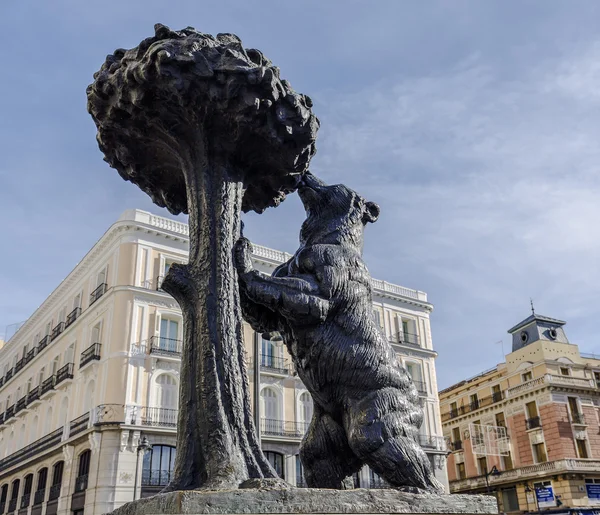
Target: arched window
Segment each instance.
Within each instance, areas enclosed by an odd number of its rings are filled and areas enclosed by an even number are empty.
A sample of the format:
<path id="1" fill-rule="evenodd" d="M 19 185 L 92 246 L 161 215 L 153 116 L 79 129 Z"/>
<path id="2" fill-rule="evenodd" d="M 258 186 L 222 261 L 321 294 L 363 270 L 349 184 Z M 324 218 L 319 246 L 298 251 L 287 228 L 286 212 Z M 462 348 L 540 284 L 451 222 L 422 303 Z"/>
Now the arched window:
<path id="1" fill-rule="evenodd" d="M 11 495 L 9 503 L 8 512 L 12 512 L 16 510 L 17 506 L 17 501 L 19 493 L 20 484 L 20 480 L 16 479 L 12 484 Z"/>
<path id="2" fill-rule="evenodd" d="M 52 481 L 52 485 L 50 489 L 48 500 L 51 501 L 59 498 L 60 494 L 62 481 L 64 466 L 64 461 L 60 461 L 55 464 L 53 468 Z"/>
<path id="3" fill-rule="evenodd" d="M 28 507 L 31 501 L 31 494 L 33 486 L 33 474 L 29 474 L 25 477 L 24 484 L 24 488 L 23 493 L 21 497 L 20 508 L 24 509 Z"/>
<path id="4" fill-rule="evenodd" d="M 312 399 L 309 392 L 305 392 L 300 395 L 299 400 L 299 418 L 302 425 L 305 432 L 309 424 L 312 419 L 313 413 L 313 404 Z"/>
<path id="5" fill-rule="evenodd" d="M 93 408 L 94 404 L 95 383 L 92 379 L 86 387 L 86 391 L 84 399 L 83 413 L 87 413 Z"/>
<path id="6" fill-rule="evenodd" d="M 283 479 L 285 479 L 284 474 L 284 456 L 279 453 L 271 451 L 265 451 L 264 454 L 267 459 L 278 475 Z"/>
<path id="7" fill-rule="evenodd" d="M 178 384 L 176 379 L 170 374 L 159 374 L 155 380 L 155 399 L 156 407 L 166 409 L 177 409 L 178 403 Z"/>
<path id="8" fill-rule="evenodd" d="M 9 486 L 8 484 L 4 484 L 1 489 L 0 498 L 0 513 L 4 513 L 8 496 L 8 492 Z"/>
<path id="9" fill-rule="evenodd" d="M 38 473 L 37 485 L 34 497 L 34 505 L 38 505 L 43 503 L 45 496 L 48 472 L 48 468 L 44 466 Z"/>
<path id="10" fill-rule="evenodd" d="M 80 454 L 79 458 L 78 467 L 78 474 L 76 478 L 74 491 L 75 493 L 83 491 L 87 489 L 91 455 L 91 451 L 88 449 Z"/>
<path id="11" fill-rule="evenodd" d="M 39 421 L 38 416 L 35 416 L 31 425 L 29 429 L 29 437 L 28 442 L 30 443 L 34 442 L 37 438 L 38 422 Z"/>
<path id="12" fill-rule="evenodd" d="M 279 435 L 284 433 L 283 421 L 281 419 L 281 413 L 279 396 L 275 389 L 268 387 L 262 389 L 260 396 L 260 410 L 262 414 L 262 431 L 266 434 Z"/>
<path id="13" fill-rule="evenodd" d="M 48 434 L 51 432 L 53 425 L 52 426 L 53 418 L 53 412 L 52 407 L 48 407 L 48 409 L 46 413 L 46 417 L 44 423 L 44 435 Z"/>
<path id="14" fill-rule="evenodd" d="M 175 460 L 176 452 L 176 448 L 172 446 L 162 445 L 153 445 L 152 450 L 144 454 L 142 474 L 142 486 L 166 486 L 170 481 L 172 476 Z"/>

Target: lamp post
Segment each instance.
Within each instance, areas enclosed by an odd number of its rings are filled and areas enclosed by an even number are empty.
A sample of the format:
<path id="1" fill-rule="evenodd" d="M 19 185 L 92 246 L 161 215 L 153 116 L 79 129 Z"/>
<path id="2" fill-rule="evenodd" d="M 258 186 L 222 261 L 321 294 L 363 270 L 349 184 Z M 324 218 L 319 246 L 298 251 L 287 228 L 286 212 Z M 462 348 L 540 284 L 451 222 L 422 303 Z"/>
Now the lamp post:
<path id="1" fill-rule="evenodd" d="M 137 497 L 137 488 L 139 469 L 139 457 L 141 452 L 145 453 L 153 448 L 149 442 L 146 436 L 143 436 L 140 441 L 137 447 L 136 462 L 134 485 L 133 501 L 135 501 Z"/>
<path id="2" fill-rule="evenodd" d="M 537 494 L 535 491 L 535 489 L 532 490 L 529 485 L 530 484 L 526 484 L 525 493 L 526 491 L 526 497 L 527 499 L 527 494 L 529 494 L 533 492 L 534 501 L 536 509 L 536 511 L 540 512 L 539 511 L 539 508 L 537 500 Z M 529 504 L 529 501 L 526 502 Z"/>

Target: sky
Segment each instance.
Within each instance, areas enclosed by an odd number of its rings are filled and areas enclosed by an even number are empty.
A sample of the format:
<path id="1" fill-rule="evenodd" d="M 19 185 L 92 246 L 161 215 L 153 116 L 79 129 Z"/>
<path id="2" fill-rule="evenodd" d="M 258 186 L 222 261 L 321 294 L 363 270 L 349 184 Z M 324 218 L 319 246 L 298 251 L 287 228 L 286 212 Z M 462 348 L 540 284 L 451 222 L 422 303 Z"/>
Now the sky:
<path id="1" fill-rule="evenodd" d="M 95 127 L 86 109 L 86 88 L 108 54 L 118 48 L 130 48 L 154 33 L 153 25 L 158 22 L 176 29 L 192 26 L 205 33 L 233 32 L 250 48 L 258 48 L 277 65 L 296 91 L 310 95 L 321 124 L 311 170 L 329 183 L 344 183 L 381 206 L 380 220 L 366 228 L 365 260 L 374 277 L 427 292 L 435 308 L 431 316 L 433 344 L 437 352 L 438 385 L 442 388 L 497 364 L 511 347 L 507 330 L 530 314 L 530 297 L 538 313 L 567 321 L 566 334 L 582 351 L 600 353 L 596 321 L 600 316 L 600 34 L 597 30 L 600 4 L 593 1 L 401 1 L 308 0 L 293 2 L 269 0 L 170 1 L 144 0 L 85 2 L 78 0 L 3 0 L 0 4 L 0 42 L 3 49 L 0 88 L 0 337 L 5 326 L 27 319 L 126 208 L 139 208 L 163 215 L 169 214 L 105 164 L 95 141 Z M 259 244 L 294 253 L 304 212 L 295 194 L 276 209 L 245 217 L 246 235 Z"/>

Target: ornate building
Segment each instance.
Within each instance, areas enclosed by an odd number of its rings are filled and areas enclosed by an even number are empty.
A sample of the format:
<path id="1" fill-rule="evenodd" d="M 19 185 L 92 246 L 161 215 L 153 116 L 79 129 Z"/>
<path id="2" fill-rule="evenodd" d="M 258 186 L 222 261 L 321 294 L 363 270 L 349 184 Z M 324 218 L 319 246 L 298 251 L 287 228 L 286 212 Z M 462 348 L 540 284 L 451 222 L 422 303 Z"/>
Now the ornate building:
<path id="1" fill-rule="evenodd" d="M 565 322 L 534 313 L 508 331 L 512 336 L 512 352 L 506 355 L 506 361 L 476 376 L 458 383 L 440 392 L 443 430 L 452 450 L 447 463 L 451 493 L 479 493 L 492 492 L 497 496 L 502 512 L 533 512 L 548 510 L 563 513 L 597 513 L 600 508 L 600 356 L 588 355 L 579 352 L 578 346 L 570 343 L 564 330 Z"/>
<path id="2" fill-rule="evenodd" d="M 66 278 L 0 350 L 0 513 L 42 514 L 103 514 L 130 500 L 157 492 L 169 481 L 175 455 L 178 390 L 182 327 L 181 311 L 175 301 L 159 287 L 171 264 L 187 260 L 188 225 L 134 209 L 119 218 Z M 310 395 L 296 375 L 284 346 L 264 340 L 245 326 L 245 339 L 255 415 L 264 451 L 276 470 L 291 484 L 303 486 L 302 467 L 297 457 L 299 445 L 313 410 Z M 416 382 L 426 414 L 419 439 L 431 458 L 439 479 L 447 485 L 445 462 L 446 452 L 441 430 L 434 359 L 429 320 L 432 309 L 425 293 L 374 279 L 374 314 Z M 268 272 L 291 255 L 255 245 L 254 258 L 256 268 Z M 383 481 L 366 468 L 354 477 L 358 487 L 382 487 Z"/>

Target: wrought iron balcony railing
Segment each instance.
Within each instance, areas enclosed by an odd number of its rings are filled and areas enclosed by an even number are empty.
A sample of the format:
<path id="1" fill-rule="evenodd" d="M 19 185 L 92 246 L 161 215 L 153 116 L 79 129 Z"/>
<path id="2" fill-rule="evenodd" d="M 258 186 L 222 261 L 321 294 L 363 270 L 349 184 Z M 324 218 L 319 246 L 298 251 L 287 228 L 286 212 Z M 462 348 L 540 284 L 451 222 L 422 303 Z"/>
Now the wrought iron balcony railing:
<path id="1" fill-rule="evenodd" d="M 403 344 L 414 346 L 420 346 L 420 340 L 419 335 L 412 333 L 402 331 L 396 334 L 396 342 Z"/>
<path id="2" fill-rule="evenodd" d="M 34 388 L 29 392 L 28 397 L 28 404 L 30 404 L 35 401 L 36 401 L 40 398 L 41 392 L 41 385 L 39 386 Z"/>
<path id="3" fill-rule="evenodd" d="M 173 470 L 165 469 L 157 469 L 147 470 L 147 469 L 142 471 L 141 485 L 146 487 L 159 486 L 165 486 L 169 484 L 171 480 L 173 474 Z"/>
<path id="4" fill-rule="evenodd" d="M 14 372 L 15 374 L 21 370 L 24 366 L 25 364 L 25 360 L 23 359 L 21 359 L 17 361 L 14 368 Z"/>
<path id="5" fill-rule="evenodd" d="M 541 420 L 539 416 L 535 416 L 537 417 L 532 417 L 526 420 L 526 426 L 528 430 L 531 429 L 541 428 Z"/>
<path id="6" fill-rule="evenodd" d="M 34 348 L 28 351 L 25 357 L 25 362 L 26 364 L 30 362 L 35 356 L 37 352 L 37 350 L 34 346 Z"/>
<path id="7" fill-rule="evenodd" d="M 443 422 L 447 421 L 477 410 L 491 405 L 504 399 L 504 395 L 503 392 L 494 392 L 492 395 L 472 401 L 467 405 L 460 406 L 455 409 L 451 409 L 448 413 L 443 413 L 441 417 Z"/>
<path id="8" fill-rule="evenodd" d="M 89 305 L 91 306 L 93 304 L 100 298 L 104 295 L 107 290 L 107 284 L 105 283 L 101 283 L 90 295 L 90 301 Z"/>
<path id="9" fill-rule="evenodd" d="M 28 401 L 28 397 L 29 396 L 25 395 L 18 400 L 15 405 L 15 414 L 23 410 L 27 407 Z"/>
<path id="10" fill-rule="evenodd" d="M 13 405 L 7 408 L 5 412 L 5 421 L 7 421 L 15 415 L 15 406 L 13 403 Z"/>
<path id="11" fill-rule="evenodd" d="M 56 380 L 56 377 L 53 375 L 48 378 L 42 382 L 40 389 L 40 395 L 43 395 L 48 392 L 54 389 Z"/>
<path id="12" fill-rule="evenodd" d="M 420 434 L 418 438 L 419 444 L 424 448 L 433 450 L 446 451 L 446 439 L 442 436 L 422 435 Z"/>
<path id="13" fill-rule="evenodd" d="M 1 377 L 0 380 L 0 387 L 4 385 L 5 379 L 5 377 Z"/>
<path id="14" fill-rule="evenodd" d="M 86 430 L 89 424 L 90 417 L 90 413 L 88 412 L 71 421 L 69 425 L 69 436 L 71 437 L 82 432 Z"/>
<path id="15" fill-rule="evenodd" d="M 154 427 L 165 427 L 176 428 L 177 426 L 178 411 L 179 410 L 159 407 L 137 406 L 126 406 L 126 422 L 135 425 L 140 425 Z"/>
<path id="16" fill-rule="evenodd" d="M 495 402 L 501 402 L 499 401 L 503 400 L 504 396 L 502 391 L 498 391 L 500 392 L 494 392 L 492 395 L 492 400 L 495 404 Z"/>
<path id="17" fill-rule="evenodd" d="M 83 491 L 87 489 L 88 483 L 88 474 L 83 474 L 85 475 L 78 476 L 75 481 L 75 486 L 74 491 L 75 493 Z"/>
<path id="18" fill-rule="evenodd" d="M 28 494 L 23 494 L 21 498 L 20 509 L 25 509 L 29 506 L 31 498 L 31 494 L 30 493 Z"/>
<path id="19" fill-rule="evenodd" d="M 462 440 L 456 440 L 451 443 L 452 451 L 459 451 L 463 449 L 463 445 Z"/>
<path id="20" fill-rule="evenodd" d="M 55 431 L 41 438 L 0 460 L 0 473 L 13 465 L 19 463 L 60 443 L 64 429 L 61 427 Z"/>
<path id="21" fill-rule="evenodd" d="M 61 485 L 62 484 L 55 484 L 50 487 L 48 499 L 50 501 L 58 499 L 60 497 Z"/>
<path id="22" fill-rule="evenodd" d="M 308 428 L 309 423 L 271 419 L 262 418 L 261 421 L 261 432 L 263 435 L 284 436 L 282 437 L 302 438 Z"/>
<path id="23" fill-rule="evenodd" d="M 68 363 L 62 367 L 57 371 L 56 375 L 56 379 L 55 386 L 68 379 L 73 379 L 73 375 L 74 363 Z"/>
<path id="24" fill-rule="evenodd" d="M 51 341 L 55 340 L 64 330 L 65 325 L 64 322 L 59 322 L 52 330 L 50 338 Z"/>
<path id="25" fill-rule="evenodd" d="M 585 425 L 586 423 L 584 414 L 580 413 L 573 413 L 571 416 L 572 422 L 573 424 L 578 425 Z"/>
<path id="26" fill-rule="evenodd" d="M 34 506 L 37 505 L 44 503 L 46 490 L 45 488 L 43 489 L 37 490 L 34 495 L 34 503 L 33 501 Z"/>
<path id="27" fill-rule="evenodd" d="M 290 374 L 290 367 L 288 361 L 279 357 L 275 357 L 271 355 L 261 354 L 260 359 L 260 363 L 261 369 L 265 370 L 274 371 L 284 374 Z"/>
<path id="28" fill-rule="evenodd" d="M 412 381 L 416 388 L 418 392 L 422 394 L 426 394 L 427 392 L 427 386 L 425 382 L 424 381 L 416 380 L 413 379 Z"/>
<path id="29" fill-rule="evenodd" d="M 74 309 L 69 313 L 66 318 L 65 328 L 69 327 L 70 325 L 74 323 L 81 313 L 81 309 L 82 308 L 78 307 Z"/>
<path id="30" fill-rule="evenodd" d="M 149 343 L 150 343 L 148 351 L 151 354 L 166 356 L 181 356 L 183 340 L 167 338 L 159 336 L 151 336 Z"/>
<path id="31" fill-rule="evenodd" d="M 40 352 L 49 344 L 50 340 L 50 336 L 48 335 L 47 335 L 44 337 L 39 341 L 37 349 L 38 349 L 38 353 Z"/>
<path id="32" fill-rule="evenodd" d="M 0 425 L 4 423 L 5 417 L 5 413 L 3 412 L 1 413 L 0 414 Z M 2 513 L 1 510 L 0 513 Z"/>
<path id="33" fill-rule="evenodd" d="M 5 382 L 6 382 L 12 378 L 14 374 L 14 368 L 10 368 L 7 372 L 5 378 Z"/>
<path id="34" fill-rule="evenodd" d="M 17 498 L 13 498 L 15 499 L 11 499 L 8 504 L 8 513 L 13 512 L 16 510 L 17 506 Z"/>
<path id="35" fill-rule="evenodd" d="M 84 366 L 92 361 L 101 359 L 100 351 L 101 349 L 101 343 L 94 343 L 88 348 L 82 352 L 80 359 L 80 368 L 84 367 Z"/>

